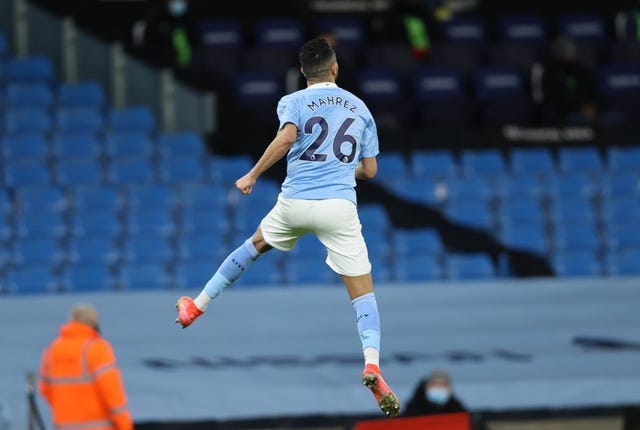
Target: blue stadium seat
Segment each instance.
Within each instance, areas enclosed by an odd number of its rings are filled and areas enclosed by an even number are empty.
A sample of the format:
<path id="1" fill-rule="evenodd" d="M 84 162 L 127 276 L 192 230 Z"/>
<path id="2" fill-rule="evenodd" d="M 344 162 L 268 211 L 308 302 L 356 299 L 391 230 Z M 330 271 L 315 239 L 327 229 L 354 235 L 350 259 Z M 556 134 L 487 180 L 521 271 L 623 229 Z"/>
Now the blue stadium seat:
<path id="1" fill-rule="evenodd" d="M 176 283 L 178 288 L 198 288 L 198 289 L 202 288 L 213 275 L 218 266 L 221 261 L 215 261 L 206 259 L 200 260 L 194 260 L 190 259 L 188 260 L 179 262 L 176 267 Z"/>
<path id="2" fill-rule="evenodd" d="M 599 236 L 596 227 L 593 223 L 569 222 L 571 223 L 560 223 L 555 226 L 554 235 L 554 246 L 556 250 L 569 251 L 587 250 L 592 252 L 596 251 L 600 244 Z"/>
<path id="3" fill-rule="evenodd" d="M 69 203 L 65 194 L 61 188 L 48 186 L 24 186 L 17 189 L 17 202 L 22 211 L 37 212 L 61 212 L 67 209 Z"/>
<path id="4" fill-rule="evenodd" d="M 178 205 L 178 197 L 171 186 L 154 184 L 148 184 L 146 185 L 132 185 L 127 188 L 127 203 L 130 209 L 137 210 L 154 210 L 171 211 Z"/>
<path id="5" fill-rule="evenodd" d="M 69 158 L 81 158 L 97 160 L 102 153 L 101 142 L 96 138 L 95 134 L 87 132 L 61 132 L 55 134 L 52 141 L 53 145 L 53 149 L 57 157 L 59 162 Z"/>
<path id="6" fill-rule="evenodd" d="M 0 220 L 5 218 L 13 213 L 14 209 L 14 204 L 13 193 L 10 193 L 8 189 L 4 189 L 0 190 Z"/>
<path id="7" fill-rule="evenodd" d="M 115 278 L 107 265 L 97 262 L 94 263 L 73 265 L 67 268 L 63 275 L 65 291 L 76 292 L 109 291 L 115 289 Z"/>
<path id="8" fill-rule="evenodd" d="M 52 83 L 55 77 L 53 66 L 50 60 L 44 56 L 30 56 L 32 57 L 12 58 L 9 62 L 7 76 L 9 80 L 16 82 L 37 82 Z"/>
<path id="9" fill-rule="evenodd" d="M 505 15 L 498 18 L 498 41 L 490 46 L 490 63 L 497 65 L 501 64 L 515 67 L 521 70 L 529 70 L 535 62 L 541 60 L 544 56 L 546 45 L 546 26 L 544 21 L 541 17 L 536 15 L 523 14 L 521 15 Z"/>
<path id="10" fill-rule="evenodd" d="M 33 83 L 8 83 L 6 90 L 6 102 L 8 107 L 15 108 L 28 108 L 28 107 L 49 109 L 53 105 L 54 97 L 52 90 L 48 84 L 41 82 L 37 82 Z"/>
<path id="11" fill-rule="evenodd" d="M 115 108 L 110 111 L 108 115 L 108 120 L 109 130 L 112 132 L 133 132 L 150 133 L 155 131 L 156 125 L 156 120 L 154 115 L 149 108 L 142 106 L 135 106 L 137 107 Z"/>
<path id="12" fill-rule="evenodd" d="M 208 276 L 204 281 L 211 277 L 217 268 L 232 250 L 233 245 L 228 245 L 223 236 L 225 232 L 221 232 L 205 231 L 197 229 L 187 234 L 183 235 L 179 238 L 177 248 L 181 258 L 184 262 L 193 261 L 206 261 L 208 265 Z"/>
<path id="13" fill-rule="evenodd" d="M 376 68 L 364 68 L 359 70 L 356 76 L 356 85 L 359 91 L 359 96 L 364 100 L 374 116 L 378 127 L 382 129 L 389 128 L 393 129 L 405 126 L 409 124 L 412 107 L 407 98 L 403 86 L 403 80 L 399 74 L 391 68 L 374 67 Z"/>
<path id="14" fill-rule="evenodd" d="M 414 203 L 433 206 L 438 205 L 443 201 L 445 197 L 444 192 L 437 193 L 445 188 L 440 181 L 430 178 L 420 178 L 419 181 L 420 186 L 416 186 L 416 179 L 408 176 L 394 177 L 390 176 L 383 179 L 384 186 L 397 197 Z"/>
<path id="15" fill-rule="evenodd" d="M 90 264 L 94 264 L 98 263 L 111 265 L 119 262 L 121 258 L 121 253 L 114 239 L 109 235 L 99 235 L 91 233 L 84 236 L 73 237 L 69 244 L 69 252 L 70 260 L 75 264 L 79 265 Z"/>
<path id="16" fill-rule="evenodd" d="M 513 148 L 510 153 L 510 164 L 512 172 L 519 174 L 527 174 L 531 175 L 538 174 L 551 174 L 554 170 L 554 163 L 552 155 L 548 149 L 542 148 Z"/>
<path id="17" fill-rule="evenodd" d="M 236 205 L 233 212 L 232 221 L 234 235 L 245 238 L 251 235 L 255 232 L 256 228 L 267 213 L 273 208 L 275 201 L 262 200 L 250 201 L 247 199 L 238 200 L 239 205 Z"/>
<path id="18" fill-rule="evenodd" d="M 410 167 L 403 154 L 399 152 L 386 152 L 381 154 L 377 157 L 378 173 L 376 177 L 381 180 L 389 179 L 390 180 L 398 179 L 404 177 L 408 177 L 410 174 Z"/>
<path id="19" fill-rule="evenodd" d="M 443 279 L 444 275 L 441 264 L 431 255 L 418 254 L 416 255 L 408 255 L 400 259 L 395 259 L 394 280 L 401 282 L 411 282 Z"/>
<path id="20" fill-rule="evenodd" d="M 488 149 L 486 150 L 464 150 L 461 155 L 461 163 L 464 174 L 468 176 L 473 176 L 477 175 L 486 176 L 498 176 L 504 174 L 506 171 L 505 161 L 501 153 L 497 150 Z"/>
<path id="21" fill-rule="evenodd" d="M 450 177 L 458 174 L 458 168 L 457 163 L 452 152 L 445 150 L 439 150 L 429 151 L 417 150 L 412 152 L 410 157 L 412 162 L 413 172 L 416 177 Z"/>
<path id="22" fill-rule="evenodd" d="M 233 286 L 242 288 L 268 286 L 282 286 L 283 282 L 283 273 L 281 261 L 282 255 L 272 251 L 262 256 L 250 269 L 246 270 Z M 317 266 L 324 265 L 330 271 L 324 262 L 316 262 Z"/>
<path id="23" fill-rule="evenodd" d="M 610 197 L 636 196 L 640 195 L 640 179 L 638 173 L 628 170 L 626 171 L 619 171 L 611 172 L 603 176 L 603 186 L 602 191 L 605 196 Z"/>
<path id="24" fill-rule="evenodd" d="M 228 18 L 201 19 L 197 24 L 197 30 L 199 34 L 199 44 L 195 48 L 193 58 L 193 67 L 201 71 L 210 79 L 219 80 L 227 83 L 241 68 L 242 53 L 245 48 L 243 29 L 239 19 Z"/>
<path id="25" fill-rule="evenodd" d="M 256 41 L 258 45 L 265 45 L 281 47 L 288 47 L 296 49 L 301 45 L 303 37 L 303 24 L 301 20 L 293 17 L 270 17 L 259 19 L 254 26 Z"/>
<path id="26" fill-rule="evenodd" d="M 462 71 L 451 67 L 433 66 L 416 69 L 414 73 L 414 96 L 421 123 L 436 126 L 466 124 L 470 124 L 474 114 L 474 103 L 466 93 Z"/>
<path id="27" fill-rule="evenodd" d="M 239 178 L 247 173 L 254 165 L 253 159 L 247 155 L 237 155 L 235 156 L 220 156 L 212 157 L 210 163 L 210 174 L 214 181 L 220 183 L 234 183 Z"/>
<path id="28" fill-rule="evenodd" d="M 151 183 L 154 179 L 154 172 L 150 161 L 140 158 L 117 158 L 110 161 L 107 168 L 108 177 L 110 181 L 117 184 L 136 183 Z"/>
<path id="29" fill-rule="evenodd" d="M 640 227 L 636 221 L 631 223 L 607 225 L 606 231 L 607 235 L 606 237 L 608 248 L 614 251 L 620 251 L 625 249 L 640 248 Z"/>
<path id="30" fill-rule="evenodd" d="M 493 191 L 488 182 L 482 177 L 451 177 L 446 180 L 443 193 L 449 201 L 457 202 L 472 201 L 479 201 L 486 202 L 490 200 L 493 195 Z"/>
<path id="31" fill-rule="evenodd" d="M 543 227 L 534 223 L 528 224 L 520 224 L 516 223 L 507 225 L 503 227 L 500 233 L 500 239 L 505 247 L 518 250 L 532 252 L 541 255 L 545 255 L 549 249 L 549 244 Z"/>
<path id="32" fill-rule="evenodd" d="M 19 265 L 40 265 L 38 264 L 53 266 L 57 265 L 64 261 L 66 254 L 59 241 L 54 237 L 39 237 L 35 236 L 18 240 L 14 243 L 13 254 L 13 262 Z"/>
<path id="33" fill-rule="evenodd" d="M 606 38 L 606 32 L 603 17 L 595 14 L 585 13 L 574 13 L 572 14 L 566 14 L 559 16 L 557 24 L 559 33 L 581 41 L 583 40 L 597 42 Z"/>
<path id="34" fill-rule="evenodd" d="M 498 217 L 501 225 L 529 224 L 538 225 L 543 225 L 544 221 L 544 215 L 539 201 L 532 198 L 524 198 L 522 197 L 518 199 L 505 200 L 501 204 L 498 211 Z"/>
<path id="35" fill-rule="evenodd" d="M 495 194 L 501 201 L 505 201 L 522 198 L 540 200 L 546 193 L 546 189 L 543 182 L 536 176 L 532 174 L 519 174 L 511 176 L 502 176 L 498 177 L 495 186 Z"/>
<path id="36" fill-rule="evenodd" d="M 489 256 L 485 254 L 449 254 L 447 260 L 448 272 L 449 278 L 462 280 L 467 279 L 480 279 L 493 278 L 495 275 L 493 264 Z"/>
<path id="37" fill-rule="evenodd" d="M 561 171 L 568 172 L 578 171 L 583 172 L 597 172 L 603 169 L 603 163 L 597 148 L 593 147 L 587 147 L 573 148 L 564 147 L 559 149 L 558 153 L 559 165 Z"/>
<path id="38" fill-rule="evenodd" d="M 128 290 L 163 290 L 171 288 L 172 284 L 172 280 L 169 274 L 161 264 L 152 263 L 138 264 L 140 263 L 123 264 L 120 276 L 120 284 L 123 289 Z"/>
<path id="39" fill-rule="evenodd" d="M 227 207 L 229 203 L 230 195 L 236 191 L 229 186 L 220 184 L 196 183 L 183 183 L 177 185 L 176 192 L 180 199 L 180 203 L 186 208 L 208 210 L 218 209 L 223 210 Z"/>
<path id="40" fill-rule="evenodd" d="M 163 133 L 158 136 L 158 143 L 159 149 L 163 156 L 168 158 L 184 156 L 192 156 L 199 157 L 205 154 L 206 147 L 204 142 L 202 136 L 194 132 L 177 132 L 175 133 Z"/>
<path id="41" fill-rule="evenodd" d="M 3 31 L 1 29 L 0 31 L 0 60 L 3 57 L 8 54 L 8 42 L 6 37 Z M 0 74 L 0 79 L 2 79 L 4 75 Z"/>
<path id="42" fill-rule="evenodd" d="M 87 82 L 73 83 L 62 83 L 58 89 L 58 103 L 63 107 L 79 108 L 81 107 L 95 109 L 103 108 L 106 101 L 106 96 L 102 87 L 97 82 L 91 81 L 85 81 Z"/>
<path id="43" fill-rule="evenodd" d="M 302 41 L 303 35 L 303 23 L 299 18 L 293 17 L 270 17 L 268 18 L 260 18 L 254 25 L 255 43 L 254 47 L 246 51 L 248 53 L 244 57 L 245 68 L 253 69 L 260 68 L 279 72 L 283 72 L 296 65 L 295 58 L 295 53 Z"/>
<path id="44" fill-rule="evenodd" d="M 437 231 L 433 229 L 393 229 L 391 242 L 394 255 L 404 258 L 412 255 L 433 256 L 437 255 L 443 252 L 444 248 Z"/>
<path id="45" fill-rule="evenodd" d="M 640 214 L 640 198 L 637 196 L 619 197 L 618 198 L 606 199 L 602 202 L 601 211 L 603 222 L 608 225 L 631 223 L 637 221 L 638 214 Z"/>
<path id="46" fill-rule="evenodd" d="M 6 130 L 9 134 L 36 133 L 47 133 L 51 130 L 53 123 L 50 113 L 45 108 L 31 108 L 23 108 L 7 109 L 5 114 Z"/>
<path id="47" fill-rule="evenodd" d="M 42 160 L 28 159 L 26 160 L 14 161 L 5 166 L 5 184 L 9 186 L 42 185 L 46 185 L 51 182 L 49 170 L 46 165 Z"/>
<path id="48" fill-rule="evenodd" d="M 87 107 L 63 107 L 56 110 L 56 127 L 58 132 L 69 133 L 97 133 L 102 132 L 104 125 L 104 117 L 102 113 L 99 109 Z"/>
<path id="49" fill-rule="evenodd" d="M 223 50 L 238 49 L 242 48 L 244 44 L 243 40 L 242 27 L 239 21 L 232 19 L 204 19 L 199 21 L 198 26 L 198 30 L 202 44 L 209 48 L 217 50 Z"/>
<path id="50" fill-rule="evenodd" d="M 486 27 L 485 23 L 481 17 L 471 16 L 459 16 L 443 22 L 442 26 L 443 40 L 452 41 L 468 44 L 473 44 L 480 45 L 485 43 L 487 35 L 486 34 Z"/>
<path id="51" fill-rule="evenodd" d="M 56 182 L 61 185 L 68 186 L 75 186 L 78 184 L 87 185 L 92 184 L 96 185 L 102 182 L 103 178 L 100 164 L 96 160 L 85 158 L 61 158 L 56 165 Z"/>
<path id="52" fill-rule="evenodd" d="M 52 272 L 48 265 L 30 265 L 17 267 L 9 271 L 7 275 L 7 283 L 9 291 L 20 294 L 25 293 L 44 293 L 53 292 L 57 290 L 59 286 L 59 282 Z"/>
<path id="53" fill-rule="evenodd" d="M 640 107 L 637 106 L 640 102 L 640 64 L 610 64 L 599 67 L 598 74 L 599 92 L 603 100 L 605 110 L 602 114 L 608 113 L 617 115 L 622 119 L 618 120 L 623 123 L 629 123 L 640 118 Z"/>
<path id="54" fill-rule="evenodd" d="M 73 188 L 73 204 L 76 210 L 87 211 L 97 211 L 99 212 L 106 211 L 114 213 L 122 208 L 124 203 L 124 199 L 122 195 L 116 187 L 92 185 L 84 186 L 81 185 Z"/>
<path id="55" fill-rule="evenodd" d="M 277 122 L 277 115 L 275 111 L 275 107 L 279 99 L 285 94 L 284 85 L 284 75 L 282 70 L 275 72 L 271 70 L 257 69 L 248 69 L 246 68 L 239 72 L 232 78 L 234 95 L 237 102 L 245 111 L 247 117 L 258 125 L 268 125 L 273 127 Z M 266 57 L 287 68 L 288 66 L 268 51 Z M 249 53 L 248 55 L 258 62 L 259 57 L 252 57 L 253 53 Z"/>
<path id="56" fill-rule="evenodd" d="M 14 233 L 14 228 L 13 223 L 9 222 L 6 216 L 2 216 L 0 219 L 0 240 L 5 243 L 9 241 L 12 237 Z"/>
<path id="57" fill-rule="evenodd" d="M 193 156 L 193 154 L 184 154 L 186 155 L 172 157 L 163 159 L 159 166 L 159 173 L 161 180 L 167 183 L 194 182 L 199 182 L 204 180 L 205 176 L 201 158 Z"/>
<path id="58" fill-rule="evenodd" d="M 345 47 L 349 48 L 354 47 L 360 48 L 367 43 L 366 36 L 366 29 L 362 20 L 356 17 L 325 16 L 325 17 L 318 18 L 314 21 L 313 26 L 317 34 L 327 33 L 331 34 L 336 39 L 339 52 Z"/>
<path id="59" fill-rule="evenodd" d="M 563 224 L 566 223 L 585 222 L 589 223 L 595 221 L 595 215 L 593 205 L 589 200 L 570 195 L 566 195 L 554 199 L 551 203 L 551 215 L 553 220 L 557 223 Z"/>
<path id="60" fill-rule="evenodd" d="M 128 234 L 145 235 L 168 236 L 172 235 L 176 229 L 176 224 L 170 212 L 169 211 L 149 210 L 139 210 L 129 211 L 125 218 Z"/>
<path id="61" fill-rule="evenodd" d="M 577 198 L 590 199 L 599 193 L 601 186 L 596 177 L 584 172 L 568 172 L 570 173 L 560 174 L 550 177 L 547 185 L 551 196 L 555 199 L 560 200 L 564 198 Z"/>
<path id="62" fill-rule="evenodd" d="M 294 247 L 290 252 L 290 255 L 294 256 L 296 261 L 301 260 L 314 260 L 321 264 L 327 258 L 327 251 L 325 247 L 315 236 L 309 234 L 300 238 L 296 243 Z"/>
<path id="63" fill-rule="evenodd" d="M 619 172 L 625 170 L 630 170 L 640 172 L 640 146 L 620 147 L 613 146 L 608 148 L 608 169 L 612 172 Z"/>
<path id="64" fill-rule="evenodd" d="M 54 212 L 49 212 L 45 213 L 39 212 L 25 212 L 19 214 L 16 218 L 17 232 L 20 237 L 25 237 L 34 238 L 41 237 L 60 238 L 67 234 L 67 227 L 61 215 Z"/>
<path id="65" fill-rule="evenodd" d="M 521 124 L 526 125 L 531 123 L 533 119 L 533 106 L 532 99 L 526 88 L 523 75 L 517 68 L 506 66 L 488 66 L 477 68 L 475 74 L 475 94 L 481 105 L 481 121 L 486 125 Z"/>
<path id="66" fill-rule="evenodd" d="M 386 42 L 382 40 L 363 48 L 363 67 L 384 68 L 389 68 L 401 75 L 405 76 L 410 74 L 418 66 L 420 62 L 413 54 L 406 43 L 394 41 Z"/>
<path id="67" fill-rule="evenodd" d="M 608 273 L 614 276 L 636 276 L 640 274 L 640 266 L 638 263 L 640 260 L 640 247 L 629 249 L 618 252 L 610 253 L 607 261 Z"/>
<path id="68" fill-rule="evenodd" d="M 494 226 L 494 222 L 493 217 L 486 202 L 478 201 L 454 201 L 449 203 L 446 212 L 447 217 L 451 222 L 463 225 L 467 227 L 483 230 L 491 230 Z"/>
<path id="69" fill-rule="evenodd" d="M 556 275 L 564 277 L 587 276 L 602 276 L 602 264 L 596 257 L 593 251 L 586 249 L 584 250 L 575 250 L 568 252 L 564 252 L 556 254 L 551 258 L 552 267 Z"/>
<path id="70" fill-rule="evenodd" d="M 147 159 L 153 155 L 154 149 L 154 145 L 147 132 L 126 131 L 122 132 L 111 132 L 106 135 L 105 142 L 106 153 L 113 158 L 134 158 Z"/>
<path id="71" fill-rule="evenodd" d="M 172 246 L 166 238 L 142 234 L 140 235 L 129 236 L 124 245 L 123 255 L 125 260 L 130 263 L 155 263 L 160 264 L 170 262 L 174 254 Z"/>
<path id="72" fill-rule="evenodd" d="M 284 276 L 288 284 L 337 284 L 341 282 L 339 276 L 334 272 L 321 260 L 309 259 L 311 260 L 302 260 L 289 255 L 285 255 L 284 260 Z M 275 268 L 271 268 L 268 273 L 262 272 L 266 276 L 275 277 Z"/>
<path id="73" fill-rule="evenodd" d="M 15 136 L 9 136 L 4 139 L 2 146 L 3 154 L 8 165 L 16 161 L 32 159 L 34 161 L 46 162 L 45 161 L 50 152 L 50 146 L 48 141 L 39 133 L 23 134 Z"/>
<path id="74" fill-rule="evenodd" d="M 375 228 L 386 229 L 391 225 L 389 216 L 386 211 L 384 206 L 379 203 L 363 203 L 358 205 L 358 215 L 363 228 Z"/>
<path id="75" fill-rule="evenodd" d="M 75 212 L 72 223 L 73 234 L 77 236 L 106 236 L 113 237 L 117 236 L 122 232 L 122 228 L 117 216 L 115 213 L 103 210 L 101 211 L 79 211 Z"/>
<path id="76" fill-rule="evenodd" d="M 595 67 L 602 59 L 602 50 L 608 48 L 604 46 L 607 38 L 605 25 L 603 16 L 593 13 L 569 13 L 558 16 L 557 27 L 558 34 L 567 36 L 576 42 L 577 48 L 577 60 L 588 67 Z"/>

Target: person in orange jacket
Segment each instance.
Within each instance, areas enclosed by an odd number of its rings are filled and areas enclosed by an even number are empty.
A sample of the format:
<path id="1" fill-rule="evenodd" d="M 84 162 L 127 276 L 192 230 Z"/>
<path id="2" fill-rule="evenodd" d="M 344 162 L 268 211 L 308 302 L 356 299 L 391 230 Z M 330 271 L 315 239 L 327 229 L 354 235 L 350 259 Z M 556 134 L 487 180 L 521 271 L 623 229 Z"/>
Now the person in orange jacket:
<path id="1" fill-rule="evenodd" d="M 133 430 L 133 423 L 128 407 L 120 372 L 116 364 L 115 356 L 110 343 L 99 335 L 98 314 L 93 305 L 79 304 L 72 309 L 69 322 L 61 327 L 60 334 L 43 353 L 41 367 L 40 391 L 51 407 L 55 430 Z"/>

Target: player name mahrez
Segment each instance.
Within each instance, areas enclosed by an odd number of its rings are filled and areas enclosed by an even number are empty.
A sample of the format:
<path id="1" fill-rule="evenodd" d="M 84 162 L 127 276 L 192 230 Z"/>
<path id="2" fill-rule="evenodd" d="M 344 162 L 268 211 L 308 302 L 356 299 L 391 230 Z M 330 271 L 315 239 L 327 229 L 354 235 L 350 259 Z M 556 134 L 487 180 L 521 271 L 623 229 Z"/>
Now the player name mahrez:
<path id="1" fill-rule="evenodd" d="M 316 111 L 315 110 L 323 106 L 329 105 L 340 106 L 354 113 L 358 106 L 352 103 L 348 99 L 344 99 L 338 96 L 328 96 L 324 97 L 321 97 L 313 101 L 306 106 L 312 111 Z"/>

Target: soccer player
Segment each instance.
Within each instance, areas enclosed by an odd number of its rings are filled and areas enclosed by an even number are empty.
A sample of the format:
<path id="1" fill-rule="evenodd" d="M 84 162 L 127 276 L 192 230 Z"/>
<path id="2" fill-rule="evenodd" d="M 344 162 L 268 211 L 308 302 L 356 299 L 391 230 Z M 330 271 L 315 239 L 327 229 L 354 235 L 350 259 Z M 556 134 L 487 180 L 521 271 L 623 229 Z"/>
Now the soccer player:
<path id="1" fill-rule="evenodd" d="M 205 311 L 212 299 L 241 276 L 262 254 L 274 248 L 284 251 L 290 251 L 302 235 L 313 233 L 327 249 L 326 262 L 331 269 L 341 275 L 353 304 L 365 362 L 362 381 L 373 393 L 380 408 L 389 416 L 399 415 L 399 401 L 383 378 L 379 366 L 380 334 L 380 320 L 372 282 L 371 267 L 356 208 L 355 181 L 372 179 L 377 173 L 378 138 L 375 122 L 368 108 L 358 97 L 338 87 L 335 82 L 338 70 L 335 52 L 325 39 L 317 38 L 304 43 L 299 54 L 301 70 L 307 81 L 307 88 L 282 97 L 278 104 L 279 130 L 260 158 L 249 172 L 234 183 L 241 194 L 250 194 L 259 176 L 287 154 L 287 173 L 277 202 L 273 208 L 262 220 L 255 233 L 227 257 L 196 298 L 180 297 L 176 305 L 178 313 L 177 321 L 184 327 L 188 326 Z"/>

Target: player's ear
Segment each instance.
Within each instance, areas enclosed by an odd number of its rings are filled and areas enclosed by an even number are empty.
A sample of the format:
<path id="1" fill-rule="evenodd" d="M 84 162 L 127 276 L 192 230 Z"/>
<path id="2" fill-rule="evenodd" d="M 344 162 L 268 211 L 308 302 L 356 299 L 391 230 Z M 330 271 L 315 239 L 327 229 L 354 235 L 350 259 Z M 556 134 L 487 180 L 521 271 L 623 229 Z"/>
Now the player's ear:
<path id="1" fill-rule="evenodd" d="M 302 75 L 306 77 L 304 70 L 301 66 L 300 68 L 300 71 Z"/>
<path id="2" fill-rule="evenodd" d="M 331 67 L 331 72 L 334 77 L 336 77 L 338 75 L 338 71 L 339 67 L 337 62 L 334 62 Z"/>

